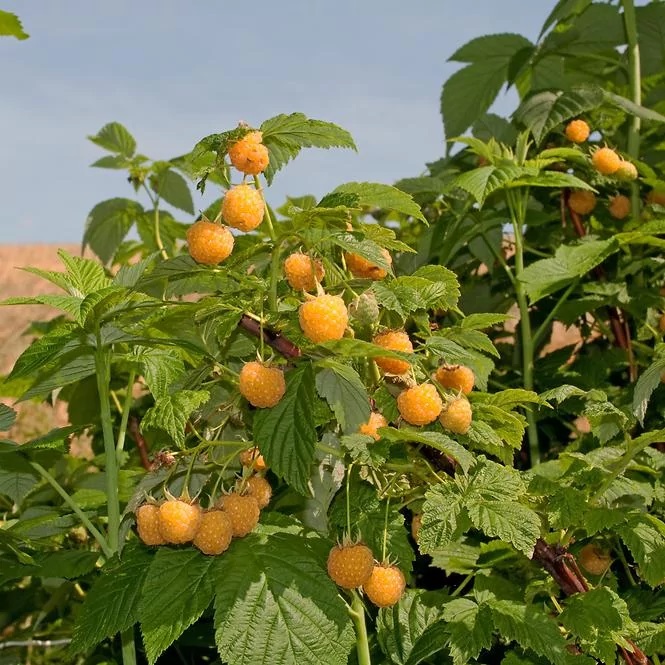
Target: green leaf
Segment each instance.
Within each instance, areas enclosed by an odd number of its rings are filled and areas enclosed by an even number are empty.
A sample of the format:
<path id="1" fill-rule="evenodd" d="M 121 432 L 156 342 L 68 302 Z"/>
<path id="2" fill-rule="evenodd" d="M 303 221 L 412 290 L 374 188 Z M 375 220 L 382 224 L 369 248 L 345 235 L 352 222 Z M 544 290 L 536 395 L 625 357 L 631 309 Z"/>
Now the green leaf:
<path id="1" fill-rule="evenodd" d="M 0 495 L 8 496 L 15 504 L 20 505 L 32 488 L 37 484 L 39 477 L 27 460 L 16 455 L 3 455 L 2 462 L 0 466 Z"/>
<path id="2" fill-rule="evenodd" d="M 528 40 L 518 34 L 500 34 L 481 37 L 473 40 L 460 48 L 450 59 L 472 63 L 451 76 L 444 84 L 441 97 L 441 110 L 444 123 L 445 133 L 448 138 L 460 135 L 486 113 L 508 78 L 509 64 L 517 52 L 532 45 Z"/>
<path id="3" fill-rule="evenodd" d="M 138 202 L 122 198 L 113 198 L 99 203 L 92 209 L 87 218 L 82 243 L 84 248 L 88 245 L 106 265 L 113 259 L 121 243 L 138 218 L 144 214 L 144 210 Z"/>
<path id="4" fill-rule="evenodd" d="M 169 387 L 184 373 L 185 369 L 184 363 L 181 357 L 173 352 L 161 349 L 143 349 L 139 354 L 139 358 L 143 366 L 143 370 L 145 381 L 148 387 L 156 400 L 167 397 L 169 393 Z"/>
<path id="5" fill-rule="evenodd" d="M 30 376 L 50 362 L 80 346 L 80 342 L 74 324 L 64 323 L 34 341 L 19 357 L 9 375 L 10 379 L 17 379 Z"/>
<path id="6" fill-rule="evenodd" d="M 26 40 L 29 36 L 23 29 L 20 19 L 14 14 L 6 11 L 0 10 L 0 36 L 9 36 L 14 37 L 19 40 Z"/>
<path id="7" fill-rule="evenodd" d="M 624 430 L 628 423 L 628 418 L 625 413 L 607 401 L 599 401 L 591 400 L 587 402 L 582 414 L 589 420 L 592 432 L 598 439 L 603 444 L 611 439 Z"/>
<path id="8" fill-rule="evenodd" d="M 344 233 L 342 234 L 331 234 L 327 239 L 347 251 L 359 255 L 374 264 L 388 271 L 392 274 L 392 266 L 383 253 L 380 245 L 373 241 L 368 239 L 359 240 L 350 233 Z"/>
<path id="9" fill-rule="evenodd" d="M 418 204 L 413 200 L 412 196 L 392 186 L 377 183 L 361 182 L 350 182 L 338 186 L 332 193 L 356 195 L 359 206 L 395 211 L 425 222 L 426 220 Z"/>
<path id="10" fill-rule="evenodd" d="M 66 279 L 70 286 L 69 291 L 71 295 L 83 298 L 92 293 L 103 289 L 112 285 L 112 281 L 106 274 L 103 266 L 96 261 L 79 257 L 75 257 L 71 255 L 63 249 L 59 249 L 58 254 L 66 269 Z"/>
<path id="11" fill-rule="evenodd" d="M 347 338 L 343 338 L 338 340 L 333 340 L 321 343 L 317 345 L 317 349 L 323 349 L 337 356 L 341 356 L 347 358 L 364 358 L 387 357 L 409 361 L 413 361 L 413 354 L 391 351 L 372 343 L 363 340 Z"/>
<path id="12" fill-rule="evenodd" d="M 439 484 L 427 490 L 423 507 L 422 524 L 419 534 L 419 548 L 422 553 L 431 553 L 446 546 L 452 541 L 458 539 L 462 532 L 470 524 L 465 510 L 463 515 L 463 497 L 459 486 L 453 481 Z"/>
<path id="13" fill-rule="evenodd" d="M 336 147 L 356 149 L 353 139 L 347 131 L 332 123 L 307 118 L 303 113 L 293 113 L 289 115 L 281 114 L 265 121 L 260 128 L 263 134 L 263 142 L 268 148 L 270 156 L 270 163 L 264 174 L 269 185 L 274 178 L 275 173 L 279 170 L 289 161 L 297 156 L 302 148 L 308 147 L 329 148 Z"/>
<path id="14" fill-rule="evenodd" d="M 21 395 L 22 401 L 38 397 L 43 397 L 52 391 L 83 379 L 95 373 L 95 359 L 91 348 L 80 346 L 59 358 L 55 363 L 48 366 L 36 376 L 37 377 L 28 390 Z"/>
<path id="15" fill-rule="evenodd" d="M 161 653 L 167 648 L 193 623 L 198 619 L 210 604 L 214 596 L 213 577 L 213 565 L 217 559 L 202 554 L 196 549 L 175 550 L 168 548 L 159 548 L 146 575 L 139 607 L 139 619 L 149 665 L 154 664 Z"/>
<path id="16" fill-rule="evenodd" d="M 522 279 L 527 294 L 533 304 L 544 297 L 565 287 L 573 280 L 586 274 L 619 249 L 619 245 L 615 239 L 611 238 L 606 240 L 597 240 L 591 239 L 583 241 L 575 245 L 562 245 L 556 250 L 555 257 L 536 261 L 527 266 L 523 273 Z"/>
<path id="17" fill-rule="evenodd" d="M 283 478 L 295 489 L 302 494 L 306 494 L 311 465 L 314 459 L 317 440 L 317 435 L 315 430 L 312 398 L 315 390 L 312 366 L 308 363 L 286 374 L 287 391 L 279 404 L 271 409 L 261 409 L 254 414 L 254 439 L 270 468 L 279 476 Z"/>
<path id="18" fill-rule="evenodd" d="M 123 156 L 129 158 L 133 157 L 136 149 L 136 143 L 134 138 L 124 126 L 116 122 L 111 122 L 106 125 L 95 135 L 87 137 L 89 140 L 99 146 L 109 151 Z"/>
<path id="19" fill-rule="evenodd" d="M 566 188 L 571 188 L 592 191 L 596 191 L 592 186 L 583 180 L 571 174 L 547 171 L 543 171 L 535 175 L 523 175 L 510 183 L 510 187 L 520 187 L 524 186 L 537 187 L 548 187 L 557 189 Z"/>
<path id="20" fill-rule="evenodd" d="M 465 349 L 455 342 L 444 337 L 436 336 L 431 336 L 426 343 L 427 348 L 440 357 L 445 363 L 466 365 L 472 369 L 476 378 L 476 385 L 481 390 L 487 390 L 487 382 L 490 374 L 494 368 L 494 362 L 490 359 L 472 350 Z"/>
<path id="21" fill-rule="evenodd" d="M 348 434 L 357 432 L 360 426 L 368 421 L 370 414 L 369 396 L 361 379 L 357 372 L 349 366 L 331 361 L 325 361 L 323 369 L 316 374 L 316 389 L 319 395 L 326 400 L 333 411 L 342 429 L 343 433 Z"/>
<path id="22" fill-rule="evenodd" d="M 464 665 L 476 658 L 482 650 L 491 647 L 493 626 L 489 609 L 485 606 L 480 606 L 470 598 L 457 598 L 445 604 L 443 617 L 448 624 L 449 640 L 448 642 L 454 665 Z"/>
<path id="23" fill-rule="evenodd" d="M 1 301 L 0 305 L 30 305 L 39 304 L 44 305 L 58 309 L 77 318 L 80 311 L 81 297 L 58 295 L 45 294 L 45 295 L 30 297 L 14 297 Z"/>
<path id="24" fill-rule="evenodd" d="M 453 181 L 452 186 L 460 188 L 471 194 L 481 206 L 493 192 L 518 179 L 522 175 L 523 171 L 520 167 L 512 164 L 507 164 L 501 166 L 487 165 L 465 172 L 459 176 Z"/>
<path id="25" fill-rule="evenodd" d="M 464 329 L 479 330 L 483 330 L 492 326 L 504 323 L 513 318 L 511 315 L 505 314 L 483 313 L 475 313 L 467 316 L 461 321 L 460 326 Z"/>
<path id="26" fill-rule="evenodd" d="M 94 570 L 96 563 L 99 558 L 99 553 L 81 550 L 70 550 L 45 553 L 36 557 L 36 561 L 40 567 L 39 574 L 44 577 L 51 577 L 73 579 L 83 576 Z"/>
<path id="27" fill-rule="evenodd" d="M 618 527 L 618 533 L 630 551 L 638 566 L 640 577 L 652 587 L 662 584 L 665 577 L 665 523 L 653 515 L 639 514 L 630 518 L 627 524 Z"/>
<path id="28" fill-rule="evenodd" d="M 124 169 L 129 167 L 132 161 L 121 155 L 105 155 L 91 164 L 91 167 L 114 169 Z"/>
<path id="29" fill-rule="evenodd" d="M 431 279 L 421 274 L 414 274 L 410 276 L 402 276 L 388 282 L 377 282 L 372 286 L 372 290 L 379 304 L 397 313 L 403 318 L 416 311 L 437 308 L 448 309 L 456 303 L 459 295 L 459 288 L 457 280 L 451 278 L 443 280 Z"/>
<path id="30" fill-rule="evenodd" d="M 637 104 L 631 100 L 615 93 L 608 91 L 604 91 L 606 99 L 622 110 L 632 115 L 648 121 L 653 121 L 662 123 L 665 122 L 665 116 L 653 110 Z"/>
<path id="31" fill-rule="evenodd" d="M 184 178 L 178 173 L 171 169 L 164 169 L 151 182 L 152 188 L 159 197 L 171 205 L 193 215 L 195 211 L 191 193 L 188 185 Z"/>
<path id="32" fill-rule="evenodd" d="M 144 580 L 153 557 L 152 553 L 145 547 L 128 545 L 123 551 L 122 560 L 114 560 L 106 565 L 102 575 L 87 593 L 74 630 L 70 651 L 76 653 L 89 650 L 104 640 L 133 626 L 138 619 L 139 601 Z"/>
<path id="33" fill-rule="evenodd" d="M 656 358 L 652 364 L 640 375 L 635 385 L 634 390 L 632 404 L 632 411 L 640 423 L 643 425 L 649 401 L 653 392 L 661 384 L 661 376 L 665 371 L 665 356 L 661 356 Z"/>
<path id="34" fill-rule="evenodd" d="M 167 432 L 177 446 L 183 449 L 185 442 L 185 429 L 188 419 L 194 411 L 209 399 L 209 392 L 204 390 L 195 391 L 191 390 L 182 390 L 172 394 L 158 398 L 155 403 L 146 413 L 141 423 L 141 430 L 158 429 Z"/>
<path id="35" fill-rule="evenodd" d="M 321 665 L 346 665 L 355 640 L 345 604 L 325 570 L 323 547 L 314 550 L 319 541 L 285 533 L 276 533 L 269 537 L 253 534 L 232 544 L 228 552 L 218 559 L 214 572 L 216 588 L 215 611 L 216 641 L 222 660 L 232 665 Z"/>
<path id="36" fill-rule="evenodd" d="M 16 412 L 12 408 L 5 404 L 0 403 L 0 431 L 6 431 L 10 429 L 13 425 L 16 419 Z"/>
<path id="37" fill-rule="evenodd" d="M 548 91 L 538 92 L 527 98 L 520 106 L 515 113 L 515 119 L 527 127 L 533 135 L 537 143 L 541 142 L 549 132 L 569 119 L 601 106 L 604 96 L 602 89 L 595 86 L 578 87 L 568 92 L 556 91 Z"/>

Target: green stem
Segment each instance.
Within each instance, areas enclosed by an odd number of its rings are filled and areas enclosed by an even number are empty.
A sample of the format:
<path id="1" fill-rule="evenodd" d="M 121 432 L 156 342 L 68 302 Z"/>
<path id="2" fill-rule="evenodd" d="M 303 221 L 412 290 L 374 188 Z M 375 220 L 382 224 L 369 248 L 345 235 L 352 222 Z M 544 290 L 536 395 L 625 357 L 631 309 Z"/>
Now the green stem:
<path id="1" fill-rule="evenodd" d="M 136 372 L 134 369 L 130 369 L 125 400 L 123 407 L 120 428 L 118 434 L 116 448 L 117 454 L 123 451 L 130 409 L 133 401 L 133 387 L 136 376 Z"/>
<path id="2" fill-rule="evenodd" d="M 109 401 L 110 369 L 110 352 L 102 346 L 101 336 L 98 331 L 97 338 L 97 348 L 95 352 L 95 366 L 100 405 L 100 413 L 104 443 L 106 466 L 105 470 L 106 482 L 108 525 L 107 541 L 112 555 L 119 550 L 119 538 L 120 516 L 118 489 L 118 466 L 115 441 L 112 426 L 112 420 Z"/>
<path id="3" fill-rule="evenodd" d="M 526 207 L 528 199 L 528 188 L 518 191 L 507 191 L 507 200 L 511 215 L 515 240 L 515 285 L 516 297 L 520 313 L 520 330 L 522 358 L 523 382 L 524 389 L 533 391 L 534 383 L 533 367 L 534 363 L 534 342 L 532 334 L 530 316 L 523 276 L 524 272 L 524 243 L 522 227 L 526 217 Z M 534 412 L 527 408 L 526 415 L 528 426 L 528 435 L 531 465 L 534 466 L 540 462 L 540 450 Z"/>
<path id="4" fill-rule="evenodd" d="M 371 660 L 365 616 L 365 610 L 361 599 L 356 590 L 352 591 L 353 598 L 350 615 L 355 626 L 356 632 L 356 638 L 358 665 L 371 665 Z"/>
<path id="5" fill-rule="evenodd" d="M 631 92 L 631 100 L 637 105 L 641 105 L 641 82 L 640 53 L 634 0 L 620 0 L 623 8 L 623 18 L 627 38 L 628 68 L 629 79 Z M 634 160 L 639 159 L 641 118 L 634 114 L 628 131 L 627 154 Z M 631 213 L 634 220 L 639 219 L 640 213 L 639 187 L 635 181 L 631 185 Z"/>
<path id="6" fill-rule="evenodd" d="M 467 575 L 462 581 L 456 589 L 452 592 L 451 597 L 455 597 L 459 596 L 462 591 L 475 576 L 476 572 L 472 572 Z"/>
<path id="7" fill-rule="evenodd" d="M 548 331 L 549 325 L 555 317 L 561 307 L 566 301 L 578 283 L 578 280 L 574 280 L 562 295 L 548 314 L 546 318 L 538 328 L 533 336 L 533 345 L 535 349 L 538 349 Z"/>
<path id="8" fill-rule="evenodd" d="M 133 626 L 121 632 L 122 658 L 123 665 L 136 665 L 137 662 L 136 657 L 136 651 L 134 637 L 134 630 Z"/>
<path id="9" fill-rule="evenodd" d="M 145 184 L 144 182 L 143 186 L 153 206 L 154 212 L 154 232 L 155 242 L 163 259 L 166 260 L 169 258 L 164 246 L 161 238 L 160 227 L 159 202 L 159 196 L 153 196 L 153 195 Z"/>
<path id="10" fill-rule="evenodd" d="M 351 538 L 351 522 L 350 499 L 350 483 L 353 466 L 352 462 L 347 469 L 346 488 L 346 510 L 347 528 L 347 532 L 348 538 Z"/>
<path id="11" fill-rule="evenodd" d="M 270 311 L 274 313 L 277 311 L 277 306 L 278 302 L 277 297 L 277 289 L 281 271 L 280 243 L 274 243 L 271 259 L 269 280 L 269 300 L 268 302 Z"/>
<path id="12" fill-rule="evenodd" d="M 52 487 L 59 495 L 71 510 L 74 512 L 97 542 L 102 550 L 107 559 L 112 557 L 113 553 L 108 544 L 106 539 L 99 530 L 95 527 L 87 516 L 73 499 L 50 473 L 42 466 L 39 463 L 30 461 L 30 464 Z"/>
<path id="13" fill-rule="evenodd" d="M 264 200 L 265 206 L 265 220 L 269 235 L 274 244 L 277 239 L 275 232 L 271 212 L 266 200 Z M 261 186 L 260 181 L 258 176 L 254 176 L 254 183 L 257 190 L 262 191 L 263 188 Z"/>

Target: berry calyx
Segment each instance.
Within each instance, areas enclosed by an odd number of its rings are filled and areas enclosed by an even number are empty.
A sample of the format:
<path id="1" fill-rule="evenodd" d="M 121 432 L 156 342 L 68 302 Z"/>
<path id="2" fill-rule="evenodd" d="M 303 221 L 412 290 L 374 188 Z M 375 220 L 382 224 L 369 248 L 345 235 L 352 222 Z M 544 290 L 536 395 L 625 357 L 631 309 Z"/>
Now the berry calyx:
<path id="1" fill-rule="evenodd" d="M 272 495 L 272 488 L 269 482 L 261 476 L 254 475 L 246 479 L 246 494 L 256 499 L 259 509 L 265 508 L 270 502 Z"/>
<path id="2" fill-rule="evenodd" d="M 201 517 L 201 521 L 192 544 L 202 552 L 208 555 L 218 555 L 227 550 L 232 540 L 233 532 L 232 524 L 228 515 L 224 511 L 213 509 L 203 513 Z"/>
<path id="3" fill-rule="evenodd" d="M 241 394 L 254 406 L 258 408 L 270 408 L 279 403 L 285 393 L 286 387 L 284 375 L 281 369 L 267 366 L 257 361 L 251 361 L 242 366 L 239 376 L 239 389 Z"/>
<path id="4" fill-rule="evenodd" d="M 456 434 L 466 434 L 470 427 L 472 420 L 472 409 L 468 400 L 464 397 L 458 397 L 449 401 L 440 413 L 439 420 L 444 429 L 448 430 Z"/>
<path id="5" fill-rule="evenodd" d="M 354 277 L 376 280 L 382 280 L 387 276 L 388 271 L 359 255 L 354 253 L 345 253 L 345 259 L 347 267 Z M 381 253 L 385 261 L 388 265 L 392 265 L 392 258 L 388 250 L 382 248 Z"/>
<path id="6" fill-rule="evenodd" d="M 393 351 L 397 351 L 407 353 L 413 353 L 413 346 L 407 333 L 402 330 L 392 330 L 377 334 L 373 339 L 373 343 L 386 349 Z M 411 365 L 408 361 L 386 357 L 378 357 L 374 359 L 378 367 L 385 373 L 397 375 L 401 375 L 409 371 Z"/>
<path id="7" fill-rule="evenodd" d="M 327 294 L 323 294 L 305 302 L 299 308 L 299 324 L 306 338 L 314 343 L 318 343 L 342 338 L 348 324 L 348 315 L 345 303 L 341 297 Z"/>
<path id="8" fill-rule="evenodd" d="M 228 151 L 229 158 L 233 166 L 241 172 L 247 175 L 257 175 L 263 172 L 267 167 L 269 163 L 269 152 L 265 145 L 262 144 L 262 132 L 251 132 L 231 146 Z"/>
<path id="9" fill-rule="evenodd" d="M 219 507 L 226 512 L 231 521 L 233 534 L 234 537 L 244 537 L 254 529 L 258 522 L 260 514 L 259 506 L 256 498 L 247 494 L 243 495 L 236 492 L 233 492 L 222 497 L 219 502 Z"/>
<path id="10" fill-rule="evenodd" d="M 435 386 L 431 384 L 421 384 L 405 390 L 397 397 L 397 406 L 401 416 L 405 421 L 413 425 L 420 426 L 428 424 L 436 420 L 443 408 L 443 403 Z"/>
<path id="11" fill-rule="evenodd" d="M 318 282 L 322 280 L 325 274 L 323 266 L 319 260 L 315 260 L 303 253 L 299 252 L 295 252 L 287 257 L 284 263 L 284 274 L 290 286 L 295 290 L 314 291 Z"/>
<path id="12" fill-rule="evenodd" d="M 631 210 L 631 202 L 629 198 L 624 195 L 617 195 L 610 198 L 610 202 L 608 208 L 611 216 L 618 220 L 622 220 L 630 214 Z"/>
<path id="13" fill-rule="evenodd" d="M 358 588 L 367 582 L 371 576 L 374 565 L 374 557 L 372 552 L 366 545 L 349 543 L 347 544 L 339 544 L 331 549 L 327 561 L 327 570 L 330 577 L 338 586 L 348 589 Z"/>
<path id="14" fill-rule="evenodd" d="M 589 543 L 580 550 L 579 557 L 580 564 L 585 570 L 593 575 L 602 575 L 607 571 L 611 564 L 611 558 L 608 552 L 604 550 L 594 543 Z"/>
<path id="15" fill-rule="evenodd" d="M 605 175 L 611 175 L 617 172 L 621 165 L 622 160 L 616 152 L 609 148 L 605 147 L 595 151 L 592 157 L 592 162 L 597 171 Z"/>
<path id="16" fill-rule="evenodd" d="M 159 529 L 162 537 L 167 543 L 176 544 L 183 544 L 193 540 L 197 532 L 202 516 L 200 505 L 181 499 L 170 498 L 159 506 Z"/>
<path id="17" fill-rule="evenodd" d="M 161 545 L 166 542 L 160 531 L 159 524 L 159 506 L 153 503 L 147 503 L 140 506 L 135 513 L 138 536 L 144 544 L 151 546 Z"/>
<path id="18" fill-rule="evenodd" d="M 229 189 L 223 199 L 221 210 L 222 217 L 229 226 L 245 232 L 253 230 L 259 226 L 263 220 L 265 209 L 265 203 L 261 192 L 255 188 L 248 185 L 242 184 Z"/>
<path id="19" fill-rule="evenodd" d="M 406 581 L 403 573 L 396 565 L 381 564 L 379 565 L 374 565 L 370 578 L 363 586 L 363 590 L 366 596 L 379 608 L 390 607 L 396 604 L 402 596 L 406 585 Z"/>
<path id="20" fill-rule="evenodd" d="M 590 134 L 590 127 L 584 120 L 576 119 L 568 123 L 565 129 L 565 134 L 567 139 L 574 143 L 582 143 L 586 141 Z"/>
<path id="21" fill-rule="evenodd" d="M 197 263 L 208 265 L 216 265 L 225 260 L 231 254 L 234 244 L 233 236 L 227 227 L 205 220 L 201 220 L 191 225 L 186 234 L 189 254 Z"/>
<path id="22" fill-rule="evenodd" d="M 388 425 L 387 421 L 381 413 L 376 412 L 372 412 L 368 421 L 360 426 L 359 431 L 362 434 L 368 435 L 379 441 L 380 437 L 377 430 Z"/>
<path id="23" fill-rule="evenodd" d="M 621 160 L 620 165 L 615 174 L 618 179 L 625 181 L 631 181 L 637 179 L 638 175 L 638 171 L 634 164 L 630 162 L 625 160 Z"/>
<path id="24" fill-rule="evenodd" d="M 586 215 L 593 211 L 596 205 L 596 197 L 592 192 L 585 190 L 576 190 L 571 193 L 569 197 L 569 205 L 571 209 L 578 214 L 582 215 Z"/>
<path id="25" fill-rule="evenodd" d="M 434 379 L 442 386 L 468 395 L 473 389 L 475 382 L 475 377 L 473 372 L 469 367 L 461 365 L 445 364 L 437 368 Z"/>
<path id="26" fill-rule="evenodd" d="M 257 471 L 263 471 L 268 469 L 263 456 L 256 447 L 243 450 L 239 455 L 239 461 L 243 467 L 250 467 Z"/>

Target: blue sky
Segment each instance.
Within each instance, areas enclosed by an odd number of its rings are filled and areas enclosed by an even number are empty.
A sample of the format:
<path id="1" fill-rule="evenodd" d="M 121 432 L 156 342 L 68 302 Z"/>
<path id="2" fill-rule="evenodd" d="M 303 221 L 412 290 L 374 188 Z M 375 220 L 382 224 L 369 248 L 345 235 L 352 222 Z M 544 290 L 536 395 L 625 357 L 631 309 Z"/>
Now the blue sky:
<path id="1" fill-rule="evenodd" d="M 473 37 L 492 32 L 518 32 L 533 40 L 554 3 L 549 0 L 310 0 L 257 1 L 244 3 L 216 0 L 157 0 L 98 2 L 79 0 L 34 0 L 30 2 L 2 0 L 2 8 L 20 15 L 30 40 L 0 39 L 3 96 L 0 105 L 0 244 L 79 242 L 88 211 L 100 200 L 133 193 L 121 172 L 88 168 L 103 152 L 84 138 L 111 120 L 122 122 L 136 137 L 140 151 L 154 158 L 168 158 L 189 151 L 201 136 L 234 127 L 240 119 L 256 125 L 275 114 L 297 111 L 341 125 L 353 134 L 360 152 L 308 150 L 277 176 L 267 195 L 273 206 L 282 202 L 285 195 L 322 194 L 349 180 L 389 182 L 421 172 L 425 163 L 442 155 L 444 147 L 439 105 L 441 84 L 459 65 L 446 61 L 456 48 Z M 511 111 L 515 102 L 509 95 L 495 106 L 498 113 Z M 195 205 L 205 207 L 205 201 L 195 194 Z"/>

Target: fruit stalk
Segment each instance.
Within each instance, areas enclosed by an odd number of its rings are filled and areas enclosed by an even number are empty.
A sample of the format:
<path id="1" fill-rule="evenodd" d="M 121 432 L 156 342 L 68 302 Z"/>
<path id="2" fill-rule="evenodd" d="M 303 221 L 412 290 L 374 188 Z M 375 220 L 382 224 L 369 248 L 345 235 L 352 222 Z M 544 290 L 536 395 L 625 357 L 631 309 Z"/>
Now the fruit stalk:
<path id="1" fill-rule="evenodd" d="M 349 613 L 354 623 L 356 631 L 356 637 L 358 665 L 371 665 L 371 660 L 365 616 L 365 608 L 359 595 L 355 590 L 352 591 L 353 599 L 351 609 Z"/>
<path id="2" fill-rule="evenodd" d="M 133 396 L 132 392 L 136 374 L 135 369 L 130 369 L 127 385 L 127 391 L 123 407 L 119 432 L 118 432 L 116 448 L 118 453 L 123 452 L 129 417 L 129 413 L 133 400 Z"/>
<path id="3" fill-rule="evenodd" d="M 641 81 L 640 54 L 634 0 L 620 0 L 623 8 L 623 19 L 627 38 L 628 70 L 631 93 L 631 100 L 637 105 L 641 105 Z M 630 157 L 634 160 L 639 159 L 641 120 L 639 116 L 633 114 L 628 132 L 627 151 Z M 640 213 L 639 186 L 634 180 L 631 184 L 631 214 L 634 220 L 638 220 Z"/>

